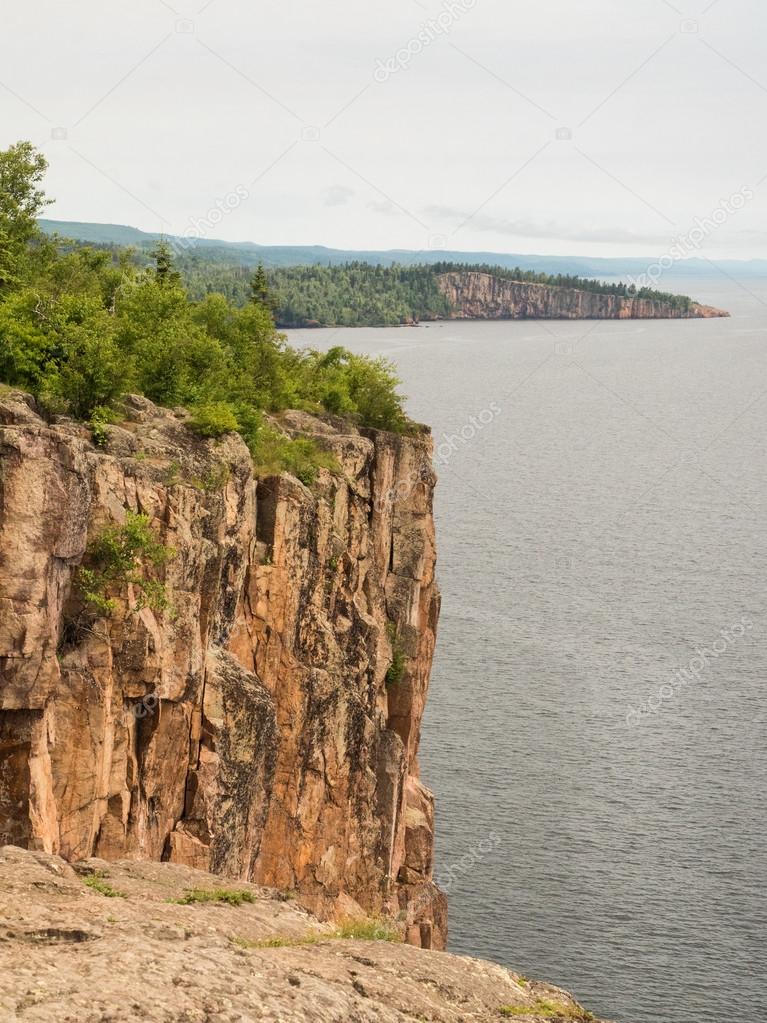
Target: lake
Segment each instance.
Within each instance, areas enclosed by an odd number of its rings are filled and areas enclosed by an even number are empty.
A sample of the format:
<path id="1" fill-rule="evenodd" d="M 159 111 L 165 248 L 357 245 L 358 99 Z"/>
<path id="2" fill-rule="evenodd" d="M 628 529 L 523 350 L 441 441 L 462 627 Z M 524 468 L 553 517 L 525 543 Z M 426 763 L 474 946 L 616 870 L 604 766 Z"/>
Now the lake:
<path id="1" fill-rule="evenodd" d="M 438 798 L 437 876 L 450 895 L 450 951 L 493 959 L 571 990 L 595 1013 L 625 1023 L 722 1023 L 729 1018 L 767 1019 L 767 858 L 764 851 L 767 769 L 765 717 L 767 574 L 765 451 L 767 416 L 767 282 L 723 278 L 684 286 L 696 299 L 732 310 L 729 320 L 440 323 L 414 328 L 292 331 L 292 343 L 387 355 L 398 366 L 411 415 L 433 426 L 440 480 L 436 505 L 443 611 L 420 757 L 423 778 Z"/>

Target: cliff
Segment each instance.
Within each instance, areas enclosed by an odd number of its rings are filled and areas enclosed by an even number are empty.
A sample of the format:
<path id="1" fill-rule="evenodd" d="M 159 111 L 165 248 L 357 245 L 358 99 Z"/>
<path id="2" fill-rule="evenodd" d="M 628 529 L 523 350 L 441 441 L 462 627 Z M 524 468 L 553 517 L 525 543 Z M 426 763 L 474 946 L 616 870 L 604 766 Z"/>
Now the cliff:
<path id="1" fill-rule="evenodd" d="M 667 319 L 727 317 L 729 313 L 715 308 L 694 303 L 688 309 L 678 308 L 669 303 L 656 300 L 624 297 L 546 285 L 521 283 L 479 272 L 453 272 L 439 275 L 437 279 L 440 290 L 450 303 L 453 310 L 450 319 Z"/>
<path id="2" fill-rule="evenodd" d="M 236 434 L 204 442 L 186 430 L 184 410 L 166 411 L 139 397 L 126 399 L 123 422 L 107 428 L 104 447 L 94 447 L 89 430 L 65 418 L 45 419 L 29 396 L 6 390 L 0 396 L 0 842 L 76 860 L 159 860 L 298 893 L 304 905 L 326 920 L 362 910 L 401 916 L 407 942 L 426 947 L 445 947 L 446 901 L 432 882 L 433 797 L 418 779 L 417 751 L 439 613 L 432 507 L 431 439 L 425 431 L 413 437 L 353 429 L 341 423 L 288 412 L 280 420 L 290 434 L 311 435 L 338 459 L 340 473 L 323 470 L 311 489 L 287 474 L 255 479 L 248 450 Z M 170 557 L 155 570 L 167 606 L 151 607 L 134 572 L 109 590 L 110 604 L 97 613 L 84 600 L 80 574 L 95 543 L 133 513 L 141 513 Z"/>
<path id="3" fill-rule="evenodd" d="M 322 923 L 279 893 L 240 882 L 221 891 L 220 880 L 185 866 L 167 863 L 91 860 L 71 866 L 57 856 L 0 847 L 0 901 L 4 912 L 0 941 L 0 1018 L 15 1023 L 118 1023 L 304 1023 L 408 1023 L 424 1019 L 439 1023 L 475 1023 L 513 1018 L 525 1023 L 560 1021 L 599 1023 L 564 991 L 523 977 L 498 965 L 443 953 L 425 953 L 392 940 L 367 940 L 373 936 L 392 937 L 382 925 L 363 920 L 345 922 L 341 929 Z"/>

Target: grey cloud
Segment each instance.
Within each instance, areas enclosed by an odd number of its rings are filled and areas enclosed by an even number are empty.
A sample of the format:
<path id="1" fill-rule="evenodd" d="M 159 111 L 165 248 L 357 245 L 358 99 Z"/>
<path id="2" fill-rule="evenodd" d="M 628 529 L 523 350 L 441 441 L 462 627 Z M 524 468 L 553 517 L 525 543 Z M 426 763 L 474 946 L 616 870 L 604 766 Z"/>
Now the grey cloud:
<path id="1" fill-rule="evenodd" d="M 585 227 L 569 224 L 560 224 L 550 221 L 514 220 L 482 213 L 472 216 L 470 211 L 447 206 L 431 206 L 426 208 L 424 212 L 431 217 L 453 222 L 456 228 L 463 225 L 477 231 L 488 232 L 519 238 L 535 238 L 588 243 L 653 244 L 668 244 L 673 234 L 638 233 L 622 227 Z"/>
<path id="2" fill-rule="evenodd" d="M 334 185 L 324 189 L 322 193 L 324 205 L 330 207 L 342 206 L 348 204 L 352 198 L 356 195 L 356 191 L 352 188 L 341 185 Z"/>

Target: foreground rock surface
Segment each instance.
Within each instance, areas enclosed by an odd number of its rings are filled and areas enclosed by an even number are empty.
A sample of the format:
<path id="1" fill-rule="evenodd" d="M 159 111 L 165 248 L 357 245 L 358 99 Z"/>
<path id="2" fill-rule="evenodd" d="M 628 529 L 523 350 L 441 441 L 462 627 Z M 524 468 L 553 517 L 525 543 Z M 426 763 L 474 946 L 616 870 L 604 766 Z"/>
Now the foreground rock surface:
<path id="1" fill-rule="evenodd" d="M 480 272 L 453 272 L 439 275 L 437 279 L 441 291 L 447 297 L 455 311 L 450 318 L 457 319 L 668 319 L 728 317 L 728 312 L 693 302 L 687 310 L 677 308 L 666 302 L 650 299 L 605 295 L 583 290 L 517 282 Z"/>
<path id="2" fill-rule="evenodd" d="M 78 860 L 89 857 L 163 860 L 301 893 L 315 912 L 331 919 L 361 906 L 370 913 L 405 914 L 409 943 L 443 948 L 446 938 L 446 900 L 432 883 L 433 797 L 419 780 L 417 752 L 439 613 L 432 508 L 431 440 L 427 433 L 404 437 L 292 412 L 280 424 L 291 435 L 309 435 L 336 457 L 340 472 L 322 471 L 311 489 L 287 473 L 255 479 L 248 450 L 237 434 L 203 442 L 186 428 L 184 410 L 168 411 L 138 396 L 127 400 L 123 417 L 98 449 L 86 427 L 65 419 L 47 420 L 28 395 L 0 392 L 0 841 Z M 94 538 L 132 512 L 146 515 L 157 540 L 176 553 L 157 573 L 170 605 L 166 611 L 142 607 L 135 584 L 112 588 L 112 614 L 94 615 L 84 606 L 76 575 Z M 385 676 L 395 654 L 401 669 L 392 685 Z"/>
<path id="3" fill-rule="evenodd" d="M 255 901 L 237 906 L 213 903 L 177 904 L 189 890 L 211 891 L 221 886 L 221 879 L 178 864 L 90 861 L 72 866 L 59 857 L 7 847 L 0 849 L 0 1018 L 8 1023 L 255 1023 L 261 1021 L 336 1023 L 383 1023 L 499 1021 L 512 1017 L 526 1023 L 594 1020 L 569 995 L 556 988 L 526 980 L 498 965 L 385 941 L 339 940 L 333 930 L 278 893 L 244 883 L 228 884 L 227 889 L 251 892 Z M 122 894 L 109 897 L 86 885 L 87 881 Z"/>

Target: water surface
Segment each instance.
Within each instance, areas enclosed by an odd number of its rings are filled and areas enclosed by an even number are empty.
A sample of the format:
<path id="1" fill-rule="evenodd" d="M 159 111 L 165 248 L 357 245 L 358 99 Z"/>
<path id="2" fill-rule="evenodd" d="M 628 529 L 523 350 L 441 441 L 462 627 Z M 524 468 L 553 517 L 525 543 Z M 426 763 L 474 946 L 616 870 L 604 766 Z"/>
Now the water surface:
<path id="1" fill-rule="evenodd" d="M 694 288 L 695 298 L 731 309 L 733 319 L 708 321 L 448 323 L 400 329 L 291 332 L 293 342 L 386 355 L 397 362 L 412 416 L 433 425 L 440 478 L 436 508 L 443 598 L 439 643 L 422 740 L 422 775 L 438 796 L 438 873 L 450 894 L 451 951 L 488 957 L 571 989 L 595 1012 L 623 1023 L 696 1023 L 767 1018 L 767 863 L 764 850 L 767 768 L 764 710 L 767 549 L 765 530 L 765 428 L 767 416 L 767 283 L 723 281 Z"/>

